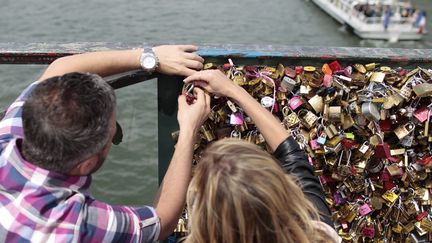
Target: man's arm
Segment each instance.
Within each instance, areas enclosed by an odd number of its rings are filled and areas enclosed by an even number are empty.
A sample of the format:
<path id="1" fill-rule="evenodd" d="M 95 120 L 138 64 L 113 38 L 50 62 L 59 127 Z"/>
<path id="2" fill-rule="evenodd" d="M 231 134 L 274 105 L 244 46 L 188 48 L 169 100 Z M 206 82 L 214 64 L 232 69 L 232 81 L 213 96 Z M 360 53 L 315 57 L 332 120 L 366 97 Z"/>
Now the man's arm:
<path id="1" fill-rule="evenodd" d="M 133 49 L 131 50 L 124 50 L 108 51 L 92 52 L 63 57 L 56 60 L 50 64 L 39 80 L 42 80 L 72 72 L 86 72 L 98 74 L 102 77 L 133 70 L 142 69 L 139 60 L 143 49 Z M 158 72 L 170 75 L 179 75 L 186 76 L 190 75 L 203 67 L 203 58 L 191 52 L 197 51 L 197 47 L 192 45 L 163 45 L 152 48 L 159 60 Z"/>
<path id="2" fill-rule="evenodd" d="M 180 130 L 179 138 L 175 150 L 174 154 L 159 190 L 158 195 L 156 196 L 154 205 L 156 209 L 157 213 L 160 218 L 161 228 L 159 239 L 164 239 L 172 233 L 178 222 L 179 217 L 185 205 L 186 194 L 191 176 L 191 172 L 193 151 L 193 147 L 198 130 L 202 123 L 206 120 L 210 110 L 210 97 L 201 90 L 196 88 L 194 91 L 196 99 L 192 105 L 187 105 L 185 96 L 181 95 L 178 100 L 179 106 L 179 110 L 177 118 L 179 122 Z"/>

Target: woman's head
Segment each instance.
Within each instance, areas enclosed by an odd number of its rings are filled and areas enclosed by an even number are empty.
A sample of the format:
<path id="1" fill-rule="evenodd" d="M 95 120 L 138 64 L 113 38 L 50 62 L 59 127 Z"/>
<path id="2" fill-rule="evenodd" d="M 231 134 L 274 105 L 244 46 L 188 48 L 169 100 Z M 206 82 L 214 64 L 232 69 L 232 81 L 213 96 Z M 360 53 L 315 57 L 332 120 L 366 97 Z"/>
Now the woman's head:
<path id="1" fill-rule="evenodd" d="M 187 200 L 190 215 L 190 234 L 187 239 L 188 242 L 308 242 L 316 231 L 312 224 L 311 217 L 318 218 L 317 213 L 306 199 L 294 180 L 286 175 L 279 164 L 266 152 L 257 146 L 240 140 L 226 139 L 216 142 L 207 148 L 200 162 L 197 166 L 188 191 Z"/>

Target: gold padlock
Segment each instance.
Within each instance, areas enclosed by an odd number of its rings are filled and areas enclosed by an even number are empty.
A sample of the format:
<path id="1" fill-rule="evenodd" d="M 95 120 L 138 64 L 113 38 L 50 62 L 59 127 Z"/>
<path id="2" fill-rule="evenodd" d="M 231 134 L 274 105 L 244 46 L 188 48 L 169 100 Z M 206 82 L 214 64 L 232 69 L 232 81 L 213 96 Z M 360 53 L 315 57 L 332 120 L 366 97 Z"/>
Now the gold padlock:
<path id="1" fill-rule="evenodd" d="M 409 134 L 414 130 L 414 123 L 410 122 L 407 122 L 409 123 L 400 126 L 395 129 L 394 132 L 396 135 L 400 140 L 407 136 Z"/>
<path id="2" fill-rule="evenodd" d="M 237 72 L 234 73 L 233 77 L 233 81 L 236 85 L 240 86 L 247 85 L 246 80 L 242 72 L 237 71 Z"/>
<path id="3" fill-rule="evenodd" d="M 207 142 L 210 142 L 216 139 L 216 138 L 212 130 L 208 125 L 205 124 L 201 126 L 201 130 L 204 140 L 205 138 Z"/>
<path id="4" fill-rule="evenodd" d="M 354 67 L 359 73 L 364 74 L 365 74 L 367 70 L 366 70 L 365 66 L 364 66 L 361 64 L 354 64 Z"/>
<path id="5" fill-rule="evenodd" d="M 420 83 L 422 84 L 418 84 L 414 86 L 413 85 L 413 90 L 417 97 L 423 97 L 430 96 L 432 93 L 432 84 L 430 83 Z"/>
<path id="6" fill-rule="evenodd" d="M 334 122 L 341 122 L 341 116 L 342 110 L 341 106 L 330 106 L 329 109 L 329 121 Z"/>
<path id="7" fill-rule="evenodd" d="M 368 71 L 371 71 L 375 69 L 379 64 L 380 63 L 370 63 L 365 65 L 365 69 Z"/>
<path id="8" fill-rule="evenodd" d="M 331 124 L 325 128 L 325 133 L 329 139 L 331 139 L 335 136 L 338 135 L 339 132 L 337 128 L 332 124 Z"/>
<path id="9" fill-rule="evenodd" d="M 385 77 L 385 73 L 381 72 L 373 72 L 369 79 L 370 82 L 374 82 L 381 83 L 383 82 Z"/>
<path id="10" fill-rule="evenodd" d="M 303 109 L 299 111 L 298 116 L 301 122 L 305 127 L 309 129 L 313 127 L 316 123 L 318 119 L 318 117 L 310 111 Z"/>
<path id="11" fill-rule="evenodd" d="M 344 130 L 351 128 L 354 124 L 355 123 L 354 120 L 350 114 L 342 113 L 342 126 Z"/>

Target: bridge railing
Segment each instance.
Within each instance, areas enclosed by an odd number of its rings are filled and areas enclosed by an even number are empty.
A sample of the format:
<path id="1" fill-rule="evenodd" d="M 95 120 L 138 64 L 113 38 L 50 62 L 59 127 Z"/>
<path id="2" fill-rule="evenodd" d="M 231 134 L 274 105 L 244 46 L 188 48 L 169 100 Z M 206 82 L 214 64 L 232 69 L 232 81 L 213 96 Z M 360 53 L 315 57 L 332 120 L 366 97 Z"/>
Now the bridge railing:
<path id="1" fill-rule="evenodd" d="M 318 66 L 337 59 L 341 64 L 366 63 L 375 62 L 394 67 L 402 66 L 406 68 L 413 68 L 419 65 L 432 65 L 432 49 L 398 49 L 343 47 L 301 47 L 277 45 L 202 45 L 198 52 L 207 62 L 220 63 L 226 63 L 229 57 L 238 65 L 256 64 L 269 65 L 274 65 L 281 63 L 286 66 L 313 65 Z M 182 77 L 159 75 L 146 76 L 143 72 L 133 71 L 107 77 L 106 80 L 116 89 L 151 79 L 157 78 L 158 108 L 158 137 L 159 179 L 163 177 L 173 152 L 174 144 L 171 138 L 171 133 L 179 128 L 176 120 L 177 98 L 183 84 Z M 61 57 L 91 51 L 127 49 L 143 46 L 141 44 L 105 43 L 23 43 L 0 43 L 0 64 L 48 64 Z"/>

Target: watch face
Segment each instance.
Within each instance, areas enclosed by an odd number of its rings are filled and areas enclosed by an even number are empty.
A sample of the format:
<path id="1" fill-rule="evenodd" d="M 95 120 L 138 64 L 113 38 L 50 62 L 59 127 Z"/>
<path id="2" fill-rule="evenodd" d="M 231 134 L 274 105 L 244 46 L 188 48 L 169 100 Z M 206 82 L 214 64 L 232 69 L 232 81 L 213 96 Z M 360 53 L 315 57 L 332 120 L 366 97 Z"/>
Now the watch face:
<path id="1" fill-rule="evenodd" d="M 155 67 L 156 63 L 156 59 L 154 57 L 150 56 L 145 56 L 147 57 L 144 57 L 142 64 L 144 68 L 149 69 L 151 69 Z"/>

